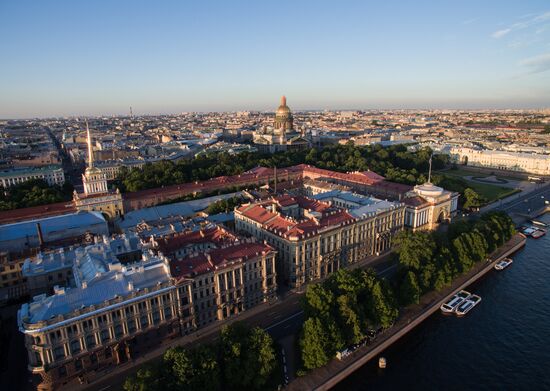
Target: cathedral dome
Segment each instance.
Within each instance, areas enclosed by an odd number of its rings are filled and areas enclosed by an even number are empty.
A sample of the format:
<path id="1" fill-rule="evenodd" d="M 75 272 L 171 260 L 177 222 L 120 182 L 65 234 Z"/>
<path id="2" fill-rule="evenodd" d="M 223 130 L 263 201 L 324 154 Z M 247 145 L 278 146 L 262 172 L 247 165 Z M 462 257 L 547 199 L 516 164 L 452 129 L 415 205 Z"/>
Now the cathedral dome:
<path id="1" fill-rule="evenodd" d="M 280 105 L 277 110 L 276 113 L 276 114 L 281 115 L 289 114 L 290 113 L 290 109 L 289 108 L 286 104 L 286 97 L 282 95 Z"/>
<path id="2" fill-rule="evenodd" d="M 286 97 L 282 95 L 281 99 L 280 104 L 275 114 L 274 127 L 274 131 L 278 134 L 293 130 L 293 120 L 291 112 L 289 108 L 286 103 Z"/>

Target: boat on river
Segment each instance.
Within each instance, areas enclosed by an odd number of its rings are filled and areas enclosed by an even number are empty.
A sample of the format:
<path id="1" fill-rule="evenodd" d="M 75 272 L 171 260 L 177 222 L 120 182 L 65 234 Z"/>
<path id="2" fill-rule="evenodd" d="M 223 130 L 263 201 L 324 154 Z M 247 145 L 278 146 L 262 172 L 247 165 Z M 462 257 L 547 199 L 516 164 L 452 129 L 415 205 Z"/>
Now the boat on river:
<path id="1" fill-rule="evenodd" d="M 465 315 L 475 307 L 481 301 L 481 297 L 477 295 L 474 294 L 465 300 L 457 307 L 455 311 L 458 317 L 459 316 L 463 316 Z"/>
<path id="2" fill-rule="evenodd" d="M 546 234 L 546 230 L 544 229 L 539 228 L 531 234 L 531 237 L 535 239 L 538 239 Z"/>
<path id="3" fill-rule="evenodd" d="M 494 267 L 497 270 L 503 270 L 509 266 L 513 263 L 513 260 L 510 258 L 505 258 L 505 259 L 498 262 L 497 263 Z"/>
<path id="4" fill-rule="evenodd" d="M 463 303 L 466 299 L 468 299 L 471 295 L 470 293 L 464 290 L 461 290 L 446 302 L 440 306 L 441 311 L 445 313 L 453 313 L 457 307 Z"/>

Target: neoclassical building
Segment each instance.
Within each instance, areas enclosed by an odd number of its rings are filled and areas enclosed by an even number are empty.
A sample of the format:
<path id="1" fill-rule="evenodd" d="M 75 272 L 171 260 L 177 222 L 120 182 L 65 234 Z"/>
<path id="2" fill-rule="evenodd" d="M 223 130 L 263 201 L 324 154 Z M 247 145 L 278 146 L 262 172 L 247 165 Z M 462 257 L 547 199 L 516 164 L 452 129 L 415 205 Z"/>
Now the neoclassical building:
<path id="1" fill-rule="evenodd" d="M 90 132 L 87 124 L 88 165 L 82 177 L 83 181 L 84 193 L 79 194 L 75 191 L 73 195 L 73 202 L 77 210 L 92 211 L 98 211 L 110 218 L 114 218 L 124 214 L 122 196 L 118 189 L 114 192 L 108 189 L 106 174 L 99 168 L 94 165 L 93 153 Z"/>
<path id="2" fill-rule="evenodd" d="M 293 119 L 292 113 L 286 103 L 286 97 L 282 95 L 280 105 L 276 111 L 273 127 L 264 128 L 255 132 L 253 136 L 253 142 L 260 152 L 270 152 L 270 153 L 289 150 L 299 150 L 308 148 L 311 145 L 304 135 L 299 133 L 294 130 Z"/>
<path id="3" fill-rule="evenodd" d="M 277 273 L 280 283 L 296 288 L 317 279 L 326 277 L 341 268 L 375 254 L 379 254 L 390 248 L 392 237 L 403 228 L 405 206 L 401 203 L 384 201 L 367 197 L 353 196 L 357 202 L 353 209 L 348 204 L 344 206 L 342 197 L 330 196 L 326 202 L 304 196 L 292 196 L 287 194 L 270 199 L 249 204 L 245 204 L 235 209 L 235 222 L 237 231 L 242 232 L 262 240 L 277 250 Z"/>
<path id="4" fill-rule="evenodd" d="M 435 229 L 439 224 L 449 222 L 456 212 L 458 208 L 458 203 L 459 193 L 448 191 L 429 182 L 417 186 L 402 200 L 406 204 L 405 221 L 405 225 L 413 230 L 422 230 L 420 229 L 430 230 Z"/>

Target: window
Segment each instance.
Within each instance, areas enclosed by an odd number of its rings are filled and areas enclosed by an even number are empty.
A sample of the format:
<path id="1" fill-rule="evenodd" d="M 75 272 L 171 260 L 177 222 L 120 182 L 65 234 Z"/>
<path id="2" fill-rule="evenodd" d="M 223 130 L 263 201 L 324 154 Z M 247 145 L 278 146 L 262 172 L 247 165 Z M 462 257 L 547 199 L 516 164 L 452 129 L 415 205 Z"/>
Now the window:
<path id="1" fill-rule="evenodd" d="M 89 349 L 94 347 L 96 346 L 96 342 L 95 335 L 93 334 L 89 334 L 91 335 L 86 336 L 86 345 Z"/>
<path id="2" fill-rule="evenodd" d="M 59 377 L 65 377 L 67 375 L 67 371 L 65 366 L 61 366 L 58 370 Z"/>
<path id="3" fill-rule="evenodd" d="M 74 365 L 76 370 L 81 370 L 83 366 L 82 365 L 82 361 L 81 359 L 77 359 L 76 361 L 75 359 Z"/>
<path id="4" fill-rule="evenodd" d="M 35 358 L 36 364 L 37 366 L 41 366 L 43 364 L 42 361 L 40 353 L 35 351 Z"/>
<path id="5" fill-rule="evenodd" d="M 115 338 L 120 338 L 123 334 L 123 329 L 121 324 L 116 324 L 114 328 L 114 332 Z"/>
<path id="6" fill-rule="evenodd" d="M 80 353 L 81 349 L 81 347 L 80 340 L 72 340 L 70 344 L 71 351 L 73 355 Z"/>
<path id="7" fill-rule="evenodd" d="M 152 315 L 153 315 L 153 322 L 155 325 L 159 323 L 160 319 L 160 315 L 159 311 L 154 311 Z"/>
<path id="8" fill-rule="evenodd" d="M 142 329 L 147 327 L 149 322 L 148 323 L 148 319 L 146 315 L 145 315 L 140 318 L 140 324 Z"/>
<path id="9" fill-rule="evenodd" d="M 108 329 L 102 329 L 100 333 L 101 342 L 104 343 L 110 340 L 110 334 Z"/>
<path id="10" fill-rule="evenodd" d="M 127 324 L 128 328 L 128 330 L 130 334 L 135 332 L 136 330 L 136 324 L 135 320 L 131 319 L 132 320 L 128 320 Z"/>
<path id="11" fill-rule="evenodd" d="M 54 349 L 54 358 L 55 360 L 59 360 L 65 358 L 65 352 L 63 346 L 59 346 L 55 348 Z"/>

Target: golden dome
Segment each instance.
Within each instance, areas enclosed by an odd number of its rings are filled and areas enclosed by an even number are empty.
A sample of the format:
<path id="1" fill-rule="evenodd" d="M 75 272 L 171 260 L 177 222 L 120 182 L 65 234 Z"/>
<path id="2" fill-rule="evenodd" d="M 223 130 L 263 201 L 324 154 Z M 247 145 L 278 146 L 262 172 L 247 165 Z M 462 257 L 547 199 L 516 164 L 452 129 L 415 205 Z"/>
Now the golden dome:
<path id="1" fill-rule="evenodd" d="M 277 110 L 276 113 L 279 114 L 285 114 L 290 113 L 290 110 L 286 103 L 286 97 L 284 96 L 281 97 L 280 105 Z"/>

